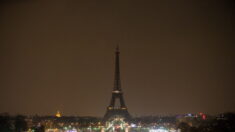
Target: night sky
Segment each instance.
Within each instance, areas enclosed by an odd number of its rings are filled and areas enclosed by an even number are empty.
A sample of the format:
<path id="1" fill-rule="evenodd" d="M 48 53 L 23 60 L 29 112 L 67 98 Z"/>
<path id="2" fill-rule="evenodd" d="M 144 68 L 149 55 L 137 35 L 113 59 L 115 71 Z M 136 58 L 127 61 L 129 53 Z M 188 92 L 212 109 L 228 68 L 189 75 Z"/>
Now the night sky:
<path id="1" fill-rule="evenodd" d="M 235 111 L 235 76 L 235 45 L 235 2 L 231 0 L 145 0 L 57 0 L 2 0 L 0 8 L 0 113 L 5 112 L 12 114 L 26 114 L 53 115 L 58 109 L 65 115 L 98 116 L 102 117 L 105 113 L 106 109 L 110 102 L 114 79 L 115 53 L 115 48 L 118 43 L 120 47 L 120 56 L 121 78 L 125 101 L 129 111 L 133 116 L 167 114 L 191 113 L 202 112 L 213 114 L 224 112 Z"/>

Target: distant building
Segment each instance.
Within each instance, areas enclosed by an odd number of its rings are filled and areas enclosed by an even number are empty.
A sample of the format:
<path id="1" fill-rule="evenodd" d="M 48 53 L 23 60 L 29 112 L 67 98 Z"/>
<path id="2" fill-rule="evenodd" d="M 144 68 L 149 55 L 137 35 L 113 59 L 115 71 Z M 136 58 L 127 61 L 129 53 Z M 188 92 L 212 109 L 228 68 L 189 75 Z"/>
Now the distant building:
<path id="1" fill-rule="evenodd" d="M 59 118 L 61 117 L 61 115 L 60 111 L 57 111 L 56 115 L 55 116 Z"/>

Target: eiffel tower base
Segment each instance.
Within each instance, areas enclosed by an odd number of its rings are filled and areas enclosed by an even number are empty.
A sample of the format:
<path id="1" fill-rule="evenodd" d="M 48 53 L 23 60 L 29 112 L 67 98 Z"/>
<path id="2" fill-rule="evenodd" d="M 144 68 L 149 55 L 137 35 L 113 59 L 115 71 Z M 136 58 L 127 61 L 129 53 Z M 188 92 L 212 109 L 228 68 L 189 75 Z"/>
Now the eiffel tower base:
<path id="1" fill-rule="evenodd" d="M 122 108 L 118 109 L 110 109 L 108 108 L 105 115 L 103 119 L 104 122 L 114 120 L 116 118 L 122 118 L 127 122 L 129 122 L 131 119 L 131 117 L 128 111 L 126 110 L 128 109 L 120 109 Z"/>

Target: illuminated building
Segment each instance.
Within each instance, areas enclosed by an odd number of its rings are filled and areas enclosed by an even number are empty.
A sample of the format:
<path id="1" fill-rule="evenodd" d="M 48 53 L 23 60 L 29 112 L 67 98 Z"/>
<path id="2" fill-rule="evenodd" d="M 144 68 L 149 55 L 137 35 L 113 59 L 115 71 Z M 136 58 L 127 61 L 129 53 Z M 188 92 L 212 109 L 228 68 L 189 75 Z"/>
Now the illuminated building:
<path id="1" fill-rule="evenodd" d="M 60 116 L 61 118 L 61 114 L 58 110 L 55 116 L 59 118 Z"/>

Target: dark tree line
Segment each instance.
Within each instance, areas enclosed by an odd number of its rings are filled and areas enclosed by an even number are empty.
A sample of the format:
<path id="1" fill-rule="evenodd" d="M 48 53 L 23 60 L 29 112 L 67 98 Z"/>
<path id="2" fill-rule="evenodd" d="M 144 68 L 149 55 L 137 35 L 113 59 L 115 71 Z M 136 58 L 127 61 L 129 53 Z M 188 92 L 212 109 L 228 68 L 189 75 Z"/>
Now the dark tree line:
<path id="1" fill-rule="evenodd" d="M 13 128 L 10 116 L 7 114 L 4 114 L 0 115 L 0 132 L 10 132 L 14 129 Z"/>
<path id="2" fill-rule="evenodd" d="M 20 115 L 13 117 L 12 117 L 7 114 L 1 114 L 0 117 L 0 132 L 19 132 L 26 131 L 27 129 L 27 122 L 24 120 L 26 119 L 25 116 Z"/>
<path id="3" fill-rule="evenodd" d="M 131 122 L 136 124 L 140 122 L 143 123 L 147 124 L 156 123 L 171 123 L 175 124 L 176 122 L 176 117 L 174 116 L 161 116 L 163 117 L 159 116 L 145 116 L 143 117 L 136 117 L 132 118 Z"/>
<path id="4" fill-rule="evenodd" d="M 210 120 L 201 121 L 197 127 L 194 126 L 192 127 L 185 122 L 181 122 L 178 126 L 179 129 L 181 129 L 181 132 L 235 132 L 235 113 L 227 113 L 222 115 L 224 116 L 221 118 L 217 118 Z"/>

